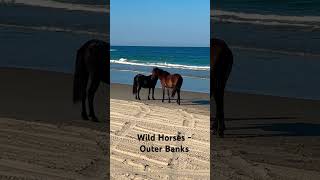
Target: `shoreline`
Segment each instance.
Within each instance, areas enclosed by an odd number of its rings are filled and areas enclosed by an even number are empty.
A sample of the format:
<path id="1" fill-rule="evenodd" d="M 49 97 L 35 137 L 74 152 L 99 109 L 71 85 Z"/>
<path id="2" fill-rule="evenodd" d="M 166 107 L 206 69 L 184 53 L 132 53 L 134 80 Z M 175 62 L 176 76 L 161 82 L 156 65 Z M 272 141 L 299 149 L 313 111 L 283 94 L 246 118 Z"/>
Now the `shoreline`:
<path id="1" fill-rule="evenodd" d="M 140 95 L 141 100 L 140 101 L 135 99 L 135 97 L 132 93 L 132 85 L 123 84 L 115 83 L 111 83 L 110 88 L 110 99 L 114 99 L 130 101 L 143 103 L 147 105 L 156 105 L 161 107 L 180 108 L 186 110 L 190 110 L 192 111 L 194 109 L 201 110 L 202 113 L 209 115 L 210 107 L 209 94 L 207 93 L 192 92 L 186 91 L 181 91 L 181 103 L 180 107 L 176 102 L 176 99 L 171 99 L 171 103 L 168 103 L 167 94 L 166 92 L 165 97 L 165 99 L 163 103 L 161 102 L 162 96 L 162 92 L 161 88 L 155 88 L 155 96 L 156 100 L 147 100 L 148 90 L 148 89 L 141 88 Z M 150 94 L 150 99 L 152 96 L 150 92 Z"/>

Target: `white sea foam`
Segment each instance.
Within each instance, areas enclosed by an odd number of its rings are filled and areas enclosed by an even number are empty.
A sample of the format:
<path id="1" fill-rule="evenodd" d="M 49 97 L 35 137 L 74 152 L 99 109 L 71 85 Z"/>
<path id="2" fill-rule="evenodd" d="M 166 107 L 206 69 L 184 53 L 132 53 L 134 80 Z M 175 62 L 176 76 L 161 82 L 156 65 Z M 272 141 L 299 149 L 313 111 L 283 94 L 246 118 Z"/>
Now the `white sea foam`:
<path id="1" fill-rule="evenodd" d="M 204 71 L 208 71 L 210 70 L 210 66 L 199 66 L 185 65 L 179 64 L 165 63 L 167 62 L 161 63 L 151 63 L 153 62 L 147 63 L 140 62 L 137 60 L 132 60 L 128 61 L 128 60 L 124 58 L 120 58 L 119 60 L 110 60 L 111 63 L 120 64 L 130 65 L 139 66 L 154 67 L 169 68 L 184 69 L 195 70 Z"/>
<path id="2" fill-rule="evenodd" d="M 295 56 L 312 57 L 320 57 L 320 54 L 312 53 L 308 52 L 296 51 L 292 51 L 277 49 L 271 49 L 261 48 L 249 47 L 235 46 L 231 46 L 232 49 L 242 50 L 251 51 L 261 52 L 268 53 L 282 54 L 285 55 Z"/>
<path id="3" fill-rule="evenodd" d="M 90 31 L 78 30 L 65 28 L 63 27 L 59 27 L 41 26 L 27 26 L 23 25 L 7 24 L 0 24 L 0 27 L 10 28 L 25 29 L 39 31 L 59 32 L 64 32 L 68 33 L 81 34 L 93 35 L 105 37 L 109 37 L 110 36 L 106 33 L 103 33 Z"/>
<path id="4" fill-rule="evenodd" d="M 110 12 L 109 8 L 106 7 L 108 6 L 98 5 L 85 5 L 81 4 L 69 3 L 59 2 L 51 0 L 15 0 L 14 2 L 19 4 L 23 4 L 28 5 L 42 7 L 56 8 L 70 10 L 84 11 L 95 12 L 108 13 Z"/>
<path id="5" fill-rule="evenodd" d="M 291 16 L 285 15 L 263 14 L 247 13 L 241 12 L 237 12 L 218 10 L 212 10 L 211 13 L 211 19 L 218 21 L 234 23 L 245 23 L 262 25 L 283 26 L 292 26 L 307 27 L 320 28 L 320 16 Z"/>

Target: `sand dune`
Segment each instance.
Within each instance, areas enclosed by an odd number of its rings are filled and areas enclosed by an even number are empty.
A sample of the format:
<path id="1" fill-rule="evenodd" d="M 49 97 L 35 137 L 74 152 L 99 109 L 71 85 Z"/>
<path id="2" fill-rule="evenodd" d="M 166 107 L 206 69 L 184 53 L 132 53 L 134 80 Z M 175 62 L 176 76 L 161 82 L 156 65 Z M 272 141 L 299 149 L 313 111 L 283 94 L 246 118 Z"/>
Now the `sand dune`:
<path id="1" fill-rule="evenodd" d="M 147 105 L 143 103 L 123 100 L 111 99 L 111 120 L 110 124 L 111 134 L 111 142 L 110 146 L 111 150 L 111 178 L 116 179 L 199 179 L 210 179 L 210 155 L 209 122 L 209 116 L 195 113 L 191 113 L 181 108 L 170 108 L 158 106 L 153 104 Z M 180 134 L 191 138 L 184 141 L 171 141 L 167 142 L 159 141 L 139 141 L 136 135 L 140 133 L 175 135 Z M 188 153 L 156 152 L 141 152 L 139 149 L 141 144 L 147 146 L 154 145 L 158 146 L 165 145 L 179 146 L 181 145 L 189 147 L 190 151 Z"/>

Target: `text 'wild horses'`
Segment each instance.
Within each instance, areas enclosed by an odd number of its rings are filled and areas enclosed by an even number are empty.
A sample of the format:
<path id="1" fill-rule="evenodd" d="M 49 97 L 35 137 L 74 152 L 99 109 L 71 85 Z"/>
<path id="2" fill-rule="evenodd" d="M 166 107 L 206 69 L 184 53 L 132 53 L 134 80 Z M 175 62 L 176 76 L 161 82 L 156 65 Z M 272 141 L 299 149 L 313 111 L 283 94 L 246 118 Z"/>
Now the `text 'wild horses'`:
<path id="1" fill-rule="evenodd" d="M 141 88 L 149 88 L 148 99 L 149 101 L 150 99 L 150 89 L 152 89 L 152 99 L 155 100 L 154 95 L 154 90 L 157 83 L 158 78 L 156 78 L 152 79 L 152 75 L 146 76 L 141 74 L 137 74 L 134 78 L 133 87 L 133 94 L 137 95 L 135 97 L 135 98 L 141 100 L 140 97 L 140 92 Z"/>
<path id="2" fill-rule="evenodd" d="M 82 110 L 81 114 L 83 119 L 88 120 L 88 117 L 86 109 L 86 99 L 88 96 L 89 110 L 89 117 L 91 117 L 92 121 L 99 121 L 95 115 L 93 103 L 95 93 L 99 87 L 100 81 L 110 84 L 109 67 L 110 69 L 110 44 L 100 40 L 90 40 L 83 45 L 77 52 L 75 67 L 74 77 L 73 92 L 73 102 L 75 103 L 78 101 L 82 100 Z M 90 85 L 88 89 L 87 88 L 88 82 L 90 79 Z"/>
<path id="3" fill-rule="evenodd" d="M 183 81 L 183 79 L 181 75 L 179 74 L 171 74 L 168 72 L 156 67 L 156 68 L 153 69 L 152 74 L 152 79 L 158 78 L 160 80 L 163 92 L 162 102 L 164 102 L 165 90 L 167 87 L 168 99 L 169 104 L 170 102 L 170 96 L 169 89 L 172 89 L 172 93 L 171 95 L 172 99 L 175 95 L 176 92 L 177 94 L 177 102 L 180 106 L 180 91 Z"/>
<path id="4" fill-rule="evenodd" d="M 225 128 L 224 115 L 224 92 L 226 84 L 232 69 L 233 61 L 233 56 L 232 52 L 229 48 L 225 42 L 219 39 L 212 38 L 210 44 L 210 57 L 211 61 L 210 76 L 211 83 L 210 84 L 210 92 L 211 102 L 213 102 L 212 99 L 214 98 L 216 106 L 216 116 L 213 120 L 213 129 L 214 133 L 217 133 L 219 137 L 223 137 Z M 211 113 L 210 117 L 213 118 L 213 113 Z"/>

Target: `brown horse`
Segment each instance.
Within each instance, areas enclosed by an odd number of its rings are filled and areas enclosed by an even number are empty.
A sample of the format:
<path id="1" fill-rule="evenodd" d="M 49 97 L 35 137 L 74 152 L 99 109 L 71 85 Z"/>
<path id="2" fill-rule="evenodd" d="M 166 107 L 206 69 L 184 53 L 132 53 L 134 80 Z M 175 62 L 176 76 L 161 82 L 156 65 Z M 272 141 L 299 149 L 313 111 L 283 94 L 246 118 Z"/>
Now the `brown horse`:
<path id="1" fill-rule="evenodd" d="M 84 120 L 88 120 L 88 116 L 86 110 L 86 99 L 88 96 L 89 110 L 89 117 L 91 117 L 93 121 L 99 121 L 95 115 L 93 103 L 95 93 L 99 87 L 100 81 L 110 84 L 109 67 L 110 69 L 110 44 L 100 40 L 91 40 L 82 45 L 81 47 L 77 52 L 75 67 L 74 77 L 73 92 L 73 102 L 75 103 L 78 101 L 82 100 L 82 111 L 81 115 Z M 88 89 L 87 88 L 88 81 L 90 78 L 90 85 Z"/>
<path id="2" fill-rule="evenodd" d="M 167 89 L 168 97 L 168 101 L 170 104 L 170 98 L 169 87 L 170 89 L 173 88 L 171 96 L 172 98 L 176 95 L 174 94 L 177 93 L 177 102 L 180 106 L 180 91 L 183 81 L 183 79 L 181 75 L 179 74 L 171 74 L 168 72 L 156 67 L 156 68 L 153 69 L 152 74 L 152 79 L 159 78 L 162 86 L 163 93 L 162 102 L 164 102 L 165 90 L 166 87 Z"/>
<path id="3" fill-rule="evenodd" d="M 219 137 L 223 137 L 225 128 L 224 115 L 224 92 L 226 84 L 232 69 L 233 61 L 233 55 L 231 50 L 223 40 L 213 38 L 210 42 L 210 57 L 211 61 L 210 76 L 211 81 L 210 86 L 211 92 L 210 90 L 211 103 L 214 98 L 216 106 L 216 118 L 214 118 L 212 123 L 214 134 L 218 134 Z M 211 117 L 213 117 L 213 113 L 211 110 Z"/>

